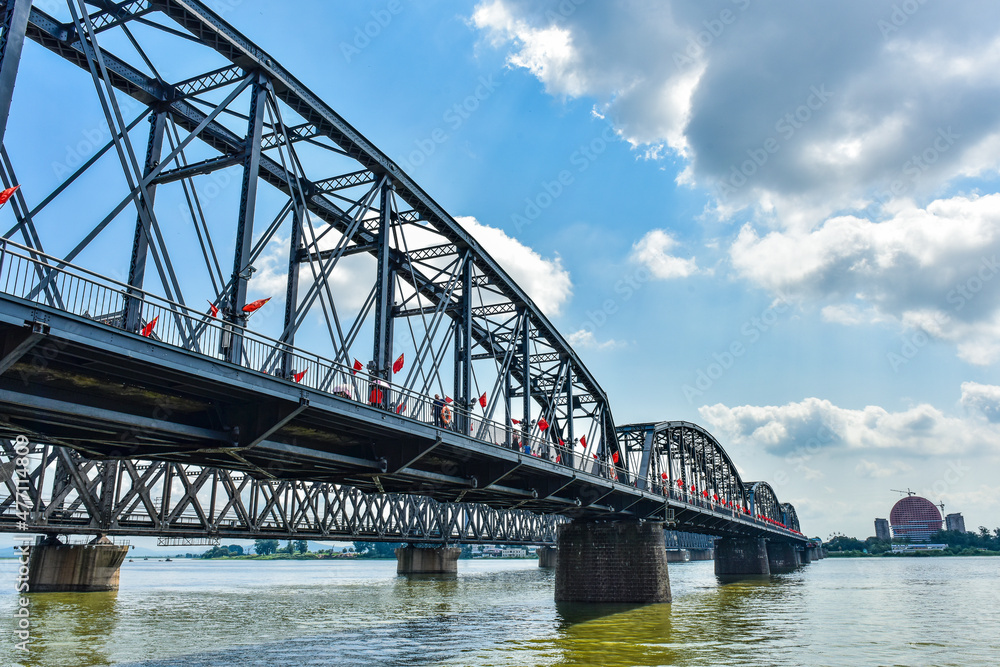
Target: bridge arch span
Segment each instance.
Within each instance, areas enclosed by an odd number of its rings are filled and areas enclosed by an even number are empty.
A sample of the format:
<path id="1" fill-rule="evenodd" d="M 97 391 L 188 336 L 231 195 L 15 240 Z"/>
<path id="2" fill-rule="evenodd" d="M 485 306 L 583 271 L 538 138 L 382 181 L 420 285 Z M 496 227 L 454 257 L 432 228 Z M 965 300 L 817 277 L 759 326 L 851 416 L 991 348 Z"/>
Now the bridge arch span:
<path id="1" fill-rule="evenodd" d="M 633 475 L 636 486 L 646 490 L 671 490 L 692 498 L 708 500 L 718 505 L 749 511 L 750 503 L 746 487 L 730 457 L 715 437 L 700 425 L 684 421 L 666 421 L 622 426 L 617 432 L 620 445 L 626 450 L 629 469 L 635 471 Z"/>

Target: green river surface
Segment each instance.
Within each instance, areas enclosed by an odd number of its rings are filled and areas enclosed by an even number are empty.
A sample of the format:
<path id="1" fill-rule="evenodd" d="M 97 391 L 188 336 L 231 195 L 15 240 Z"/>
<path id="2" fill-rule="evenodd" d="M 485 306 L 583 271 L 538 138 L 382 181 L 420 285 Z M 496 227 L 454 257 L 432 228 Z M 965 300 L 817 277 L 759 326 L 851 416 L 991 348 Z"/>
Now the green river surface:
<path id="1" fill-rule="evenodd" d="M 0 665 L 83 666 L 108 664 L 209 666 L 224 665 L 601 665 L 813 665 L 1000 666 L 1000 558 L 930 558 L 824 559 L 786 575 L 724 583 L 715 578 L 712 561 L 670 564 L 673 604 L 638 606 L 562 606 L 553 602 L 554 573 L 529 560 L 460 560 L 458 577 L 398 577 L 394 561 L 271 561 L 137 560 L 124 564 L 118 593 L 30 594 L 30 652 L 15 649 L 16 560 L 0 560 L 0 581 L 5 582 L 0 602 Z"/>

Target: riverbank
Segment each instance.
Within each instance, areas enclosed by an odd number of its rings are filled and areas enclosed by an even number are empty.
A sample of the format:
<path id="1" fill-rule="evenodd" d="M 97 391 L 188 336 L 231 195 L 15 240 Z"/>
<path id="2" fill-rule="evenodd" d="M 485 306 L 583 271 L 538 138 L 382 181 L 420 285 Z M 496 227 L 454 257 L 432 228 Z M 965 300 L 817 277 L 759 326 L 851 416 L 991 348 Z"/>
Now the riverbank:
<path id="1" fill-rule="evenodd" d="M 893 558 L 900 557 L 964 557 L 973 556 L 977 557 L 988 556 L 1000 556 L 1000 552 L 974 549 L 966 549 L 959 551 L 955 551 L 948 549 L 937 551 L 885 552 L 878 554 L 873 554 L 860 551 L 844 551 L 840 552 L 832 551 L 827 551 L 826 555 L 830 558 L 874 558 L 889 557 Z"/>

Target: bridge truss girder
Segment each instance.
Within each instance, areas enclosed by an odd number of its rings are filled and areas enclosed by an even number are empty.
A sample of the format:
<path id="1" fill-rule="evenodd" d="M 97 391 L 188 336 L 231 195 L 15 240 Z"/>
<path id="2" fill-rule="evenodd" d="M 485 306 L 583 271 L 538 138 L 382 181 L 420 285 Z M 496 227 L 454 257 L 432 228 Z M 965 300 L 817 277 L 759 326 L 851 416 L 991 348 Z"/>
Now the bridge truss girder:
<path id="1" fill-rule="evenodd" d="M 554 326 L 486 250 L 397 165 L 272 58 L 196 0 L 69 0 L 53 15 L 22 0 L 6 0 L 3 38 L 16 45 L 22 30 L 26 48 L 2 50 L 0 108 L 11 101 L 18 62 L 25 58 L 57 57 L 92 79 L 97 109 L 105 121 L 100 134 L 111 139 L 64 179 L 49 184 L 25 183 L 12 202 L 16 223 L 5 235 L 20 234 L 26 245 L 77 263 L 129 218 L 131 253 L 101 257 L 100 272 L 117 263 L 134 296 L 122 313 L 92 313 L 136 332 L 152 320 L 144 312 L 142 295 L 155 294 L 182 309 L 209 303 L 232 328 L 221 357 L 238 364 L 246 360 L 238 331 L 249 323 L 243 309 L 254 286 L 253 272 L 283 244 L 287 265 L 282 320 L 270 335 L 288 346 L 307 344 L 339 363 L 370 359 L 365 372 L 416 393 L 448 395 L 463 407 L 486 395 L 484 416 L 510 424 L 516 418 L 527 432 L 533 419 L 544 419 L 551 428 L 533 435 L 555 442 L 585 435 L 587 457 L 608 463 L 618 450 L 612 414 L 603 390 Z M 89 201 L 69 228 L 51 212 L 74 202 L 88 176 L 115 170 L 104 209 Z M 188 347 L 199 352 L 198 339 L 202 328 L 168 312 L 155 326 L 176 328 Z M 16 142 L 8 142 L 0 176 L 6 186 L 18 180 L 14 167 L 26 158 Z M 240 185 L 239 197 L 224 206 L 208 197 L 221 178 Z M 287 378 L 295 374 L 287 356 L 273 354 L 258 370 Z M 43 286 L 47 303 L 57 304 L 61 297 L 51 281 Z M 405 370 L 395 374 L 391 364 L 403 350 L 409 352 Z M 189 60 L 211 66 L 177 74 Z"/>
<path id="2" fill-rule="evenodd" d="M 442 503 L 426 497 L 404 494 L 367 494 L 348 486 L 327 483 L 256 479 L 242 472 L 171 462 L 132 460 L 89 460 L 69 448 L 36 445 L 26 468 L 15 467 L 14 447 L 4 440 L 0 446 L 8 460 L 0 470 L 0 531 L 57 534 L 96 534 L 185 538 L 266 539 L 404 542 L 426 544 L 490 543 L 554 545 L 557 525 L 566 519 L 555 515 L 538 515 L 525 510 L 500 510 L 473 503 Z"/>

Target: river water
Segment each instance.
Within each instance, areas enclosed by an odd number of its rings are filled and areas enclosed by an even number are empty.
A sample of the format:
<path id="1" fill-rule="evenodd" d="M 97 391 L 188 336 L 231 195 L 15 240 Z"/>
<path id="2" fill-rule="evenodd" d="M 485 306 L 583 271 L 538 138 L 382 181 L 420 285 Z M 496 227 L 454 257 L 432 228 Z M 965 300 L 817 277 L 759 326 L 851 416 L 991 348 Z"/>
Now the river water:
<path id="1" fill-rule="evenodd" d="M 457 578 L 396 577 L 394 561 L 126 561 L 118 593 L 30 595 L 31 649 L 27 655 L 14 648 L 15 560 L 0 561 L 0 638 L 0 665 L 81 666 L 115 664 L 152 666 L 285 665 L 485 665 L 704 666 L 727 665 L 818 665 L 994 666 L 1000 664 L 1000 558 L 885 558 L 877 559 L 825 559 L 787 575 L 728 583 L 715 579 L 712 561 L 670 564 L 673 604 L 605 607 L 556 605 L 553 601 L 554 573 L 526 560 L 460 561 Z"/>

